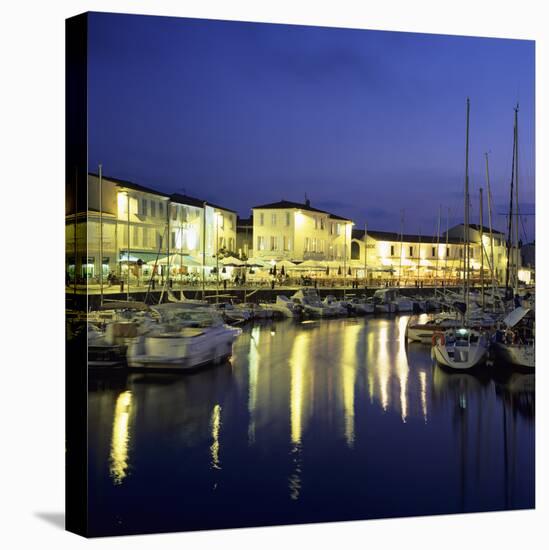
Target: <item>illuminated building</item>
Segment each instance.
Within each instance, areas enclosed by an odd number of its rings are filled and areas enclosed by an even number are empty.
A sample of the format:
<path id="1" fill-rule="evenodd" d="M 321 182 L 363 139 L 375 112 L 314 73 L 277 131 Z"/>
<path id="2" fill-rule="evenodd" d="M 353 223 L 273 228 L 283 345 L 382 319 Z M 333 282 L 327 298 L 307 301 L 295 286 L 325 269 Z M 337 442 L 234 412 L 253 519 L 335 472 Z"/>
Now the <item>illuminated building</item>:
<path id="1" fill-rule="evenodd" d="M 350 257 L 349 251 L 353 221 L 325 211 L 311 207 L 309 199 L 304 203 L 282 201 L 253 207 L 253 257 L 263 260 L 281 260 L 285 259 L 299 262 L 308 260 L 325 261 L 333 260 L 342 262 Z"/>

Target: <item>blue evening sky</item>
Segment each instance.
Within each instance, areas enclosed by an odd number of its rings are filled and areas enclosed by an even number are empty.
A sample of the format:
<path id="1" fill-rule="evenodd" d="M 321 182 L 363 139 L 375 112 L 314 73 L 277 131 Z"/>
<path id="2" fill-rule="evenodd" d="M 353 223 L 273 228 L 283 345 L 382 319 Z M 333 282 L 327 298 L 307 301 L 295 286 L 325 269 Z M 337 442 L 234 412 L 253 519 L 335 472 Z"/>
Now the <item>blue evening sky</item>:
<path id="1" fill-rule="evenodd" d="M 446 226 L 447 210 L 451 209 L 450 224 L 463 220 L 466 96 L 471 97 L 470 160 L 472 222 L 478 223 L 478 189 L 485 186 L 484 152 L 489 150 L 494 224 L 504 230 L 511 173 L 514 104 L 519 101 L 520 207 L 523 213 L 534 213 L 534 82 L 535 52 L 534 41 L 461 37 L 439 35 L 91 13 L 89 37 L 89 167 L 93 172 L 101 161 L 104 174 L 130 180 L 168 192 L 182 192 L 219 203 L 248 216 L 252 206 L 281 199 L 303 201 L 306 193 L 312 205 L 354 219 L 358 228 L 400 231 L 400 209 L 405 209 L 405 233 L 433 234 L 436 230 L 438 210 L 442 205 L 442 229 Z M 527 240 L 534 238 L 534 216 L 523 217 Z"/>

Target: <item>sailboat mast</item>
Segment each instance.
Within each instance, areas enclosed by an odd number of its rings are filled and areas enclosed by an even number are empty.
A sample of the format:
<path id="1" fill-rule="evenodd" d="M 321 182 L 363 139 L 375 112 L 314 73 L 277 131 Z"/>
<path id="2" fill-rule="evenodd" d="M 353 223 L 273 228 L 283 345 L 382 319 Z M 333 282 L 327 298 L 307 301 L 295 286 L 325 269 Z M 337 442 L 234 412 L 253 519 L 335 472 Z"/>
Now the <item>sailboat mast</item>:
<path id="1" fill-rule="evenodd" d="M 439 262 L 440 238 L 440 234 L 441 212 L 441 205 L 439 205 L 437 228 L 436 254 L 435 265 L 435 294 L 438 287 L 438 280 L 439 272 L 438 268 Z"/>
<path id="2" fill-rule="evenodd" d="M 482 309 L 484 312 L 485 304 L 485 300 L 484 277 L 484 254 L 483 231 L 483 189 L 481 188 L 479 189 L 480 199 L 480 221 L 479 219 L 480 227 L 480 242 L 481 264 L 481 271 L 480 275 L 481 285 L 481 299 Z"/>
<path id="3" fill-rule="evenodd" d="M 509 289 L 510 267 L 511 267 L 512 239 L 513 217 L 513 194 L 515 175 L 516 144 L 516 126 L 517 112 L 515 108 L 515 119 L 513 131 L 513 145 L 512 166 L 512 170 L 510 186 L 510 198 L 509 207 L 508 224 L 507 247 L 506 277 L 505 288 L 506 286 L 506 296 L 508 295 Z"/>
<path id="4" fill-rule="evenodd" d="M 466 317 L 468 317 L 469 305 L 469 224 L 469 129 L 470 107 L 470 99 L 467 97 L 466 122 L 466 144 L 465 167 L 464 221 L 464 245 L 465 249 L 464 254 L 464 266 L 465 270 L 464 285 L 464 299 L 466 306 Z"/>
<path id="5" fill-rule="evenodd" d="M 403 236 L 404 214 L 404 209 L 401 209 L 401 228 L 400 251 L 399 272 L 398 284 L 399 288 L 401 286 L 402 264 L 403 241 Z"/>
<path id="6" fill-rule="evenodd" d="M 520 250 L 519 247 L 519 204 L 518 199 L 519 177 L 519 166 L 518 143 L 518 114 L 519 106 L 518 103 L 515 109 L 515 210 L 516 214 L 515 225 L 515 243 L 516 247 L 515 254 L 515 295 L 518 294 L 518 281 L 519 259 Z"/>
<path id="7" fill-rule="evenodd" d="M 490 263 L 492 286 L 492 302 L 493 306 L 492 309 L 495 313 L 495 302 L 496 298 L 495 289 L 495 281 L 494 258 L 493 238 L 492 225 L 491 202 L 491 190 L 490 185 L 489 170 L 488 153 L 485 153 L 486 167 L 486 177 L 488 197 L 488 210 L 489 226 L 490 248 Z"/>

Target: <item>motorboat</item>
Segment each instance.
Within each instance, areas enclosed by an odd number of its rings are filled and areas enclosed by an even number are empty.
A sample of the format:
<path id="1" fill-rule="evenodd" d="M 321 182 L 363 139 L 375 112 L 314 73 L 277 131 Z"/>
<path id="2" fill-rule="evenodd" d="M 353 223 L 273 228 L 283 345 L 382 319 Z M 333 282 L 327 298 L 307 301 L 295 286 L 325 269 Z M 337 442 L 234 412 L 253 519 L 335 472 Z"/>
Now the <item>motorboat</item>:
<path id="1" fill-rule="evenodd" d="M 276 312 L 285 317 L 291 318 L 296 317 L 303 315 L 304 309 L 298 300 L 291 299 L 284 295 L 277 295 L 276 300 L 274 304 L 261 304 L 267 306 Z"/>
<path id="2" fill-rule="evenodd" d="M 334 316 L 339 316 L 348 315 L 352 310 L 350 303 L 346 300 L 338 300 L 335 296 L 331 295 L 327 295 L 322 302 L 324 306 L 333 310 Z"/>
<path id="3" fill-rule="evenodd" d="M 310 288 L 299 289 L 292 297 L 292 300 L 295 301 L 302 306 L 305 314 L 312 317 L 332 317 L 339 314 L 337 309 L 323 304 L 319 297 L 318 292 Z"/>
<path id="4" fill-rule="evenodd" d="M 380 289 L 376 290 L 373 296 L 373 300 L 375 305 L 375 312 L 384 313 L 393 313 L 397 312 L 397 306 L 393 299 L 395 291 L 392 289 Z"/>
<path id="5" fill-rule="evenodd" d="M 348 302 L 354 312 L 359 315 L 362 315 L 374 313 L 375 309 L 375 305 L 374 302 L 366 298 L 362 298 L 354 297 Z"/>
<path id="6" fill-rule="evenodd" d="M 489 341 L 485 333 L 462 325 L 462 326 L 449 329 L 443 332 L 435 332 L 433 335 L 433 344 L 431 350 L 431 356 L 438 364 L 452 369 L 461 370 L 465 370 L 480 366 L 485 363 L 488 355 Z"/>
<path id="7" fill-rule="evenodd" d="M 492 339 L 492 349 L 496 359 L 510 365 L 530 369 L 535 369 L 535 329 L 533 311 L 529 308 L 520 306 L 507 315 L 503 321 L 503 327 L 496 331 Z"/>
<path id="8" fill-rule="evenodd" d="M 245 322 L 251 320 L 253 316 L 251 309 L 245 306 L 241 305 L 236 305 L 229 302 L 223 302 L 215 305 L 215 309 L 219 311 L 222 315 L 225 321 L 232 323 L 240 323 Z"/>
<path id="9" fill-rule="evenodd" d="M 139 369 L 168 370 L 187 370 L 210 364 L 220 364 L 231 357 L 234 342 L 242 332 L 241 329 L 226 325 L 218 311 L 212 308 L 193 308 L 180 311 L 178 315 L 163 318 L 157 326 L 131 339 L 128 344 L 127 353 L 128 367 Z"/>
<path id="10" fill-rule="evenodd" d="M 422 320 L 417 316 L 412 316 L 408 321 L 405 332 L 405 339 L 418 342 L 425 344 L 432 344 L 433 335 L 437 332 L 445 331 L 450 328 L 459 327 L 462 323 L 460 319 L 450 313 L 440 313 L 442 314 L 428 316 L 426 320 Z"/>

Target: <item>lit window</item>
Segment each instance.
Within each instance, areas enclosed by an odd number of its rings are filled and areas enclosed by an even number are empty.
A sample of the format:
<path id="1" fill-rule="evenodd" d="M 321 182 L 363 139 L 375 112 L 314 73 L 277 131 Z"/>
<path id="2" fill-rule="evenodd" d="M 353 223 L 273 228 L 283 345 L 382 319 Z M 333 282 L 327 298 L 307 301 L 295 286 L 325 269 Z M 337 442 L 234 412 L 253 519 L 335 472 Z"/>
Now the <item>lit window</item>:
<path id="1" fill-rule="evenodd" d="M 413 246 L 410 246 L 409 249 L 409 256 L 412 257 L 413 257 Z"/>
<path id="2" fill-rule="evenodd" d="M 435 257 L 436 253 L 436 248 L 434 247 L 432 247 L 432 257 Z"/>

